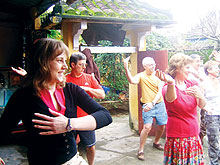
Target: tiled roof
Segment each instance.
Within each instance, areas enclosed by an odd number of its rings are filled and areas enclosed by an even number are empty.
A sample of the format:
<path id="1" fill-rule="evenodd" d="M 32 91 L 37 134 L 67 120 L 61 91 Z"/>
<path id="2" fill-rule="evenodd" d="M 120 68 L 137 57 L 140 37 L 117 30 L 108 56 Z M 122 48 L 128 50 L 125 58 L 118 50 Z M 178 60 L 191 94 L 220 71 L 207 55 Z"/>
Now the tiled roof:
<path id="1" fill-rule="evenodd" d="M 47 26 L 51 20 L 51 16 L 55 15 L 67 20 L 74 19 L 74 20 L 78 19 L 82 20 L 103 21 L 108 22 L 139 23 L 144 24 L 149 23 L 152 25 L 168 25 L 174 23 L 171 13 L 165 10 L 158 9 L 149 5 L 145 2 L 141 2 L 137 0 L 78 0 L 69 6 L 64 2 L 66 1 L 62 1 L 55 6 L 53 12 L 46 17 L 42 19 L 42 26 Z"/>
<path id="2" fill-rule="evenodd" d="M 71 5 L 72 6 L 63 5 L 64 10 L 63 15 L 72 15 L 76 16 L 93 17 L 107 17 L 123 19 L 133 19 L 154 20 L 171 20 L 172 18 L 170 13 L 157 9 L 153 7 L 146 3 L 140 2 L 136 0 L 78 0 L 78 1 Z"/>

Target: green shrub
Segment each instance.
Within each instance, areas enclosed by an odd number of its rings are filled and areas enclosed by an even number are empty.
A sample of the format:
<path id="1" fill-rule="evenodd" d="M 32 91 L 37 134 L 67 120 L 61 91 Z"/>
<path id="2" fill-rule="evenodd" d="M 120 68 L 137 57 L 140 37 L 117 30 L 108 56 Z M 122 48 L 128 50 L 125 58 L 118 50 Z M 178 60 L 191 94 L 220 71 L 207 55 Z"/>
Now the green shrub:
<path id="1" fill-rule="evenodd" d="M 110 91 L 106 97 L 105 100 L 118 100 L 118 93 L 122 91 L 127 91 L 128 89 L 128 82 L 126 77 L 125 72 L 123 65 L 123 59 L 125 56 L 125 55 L 118 53 L 103 53 L 99 54 L 94 54 L 94 60 L 96 63 L 99 69 L 101 77 L 101 81 L 102 85 L 106 86 L 110 88 Z M 99 44 L 103 46 L 111 46 L 113 42 L 109 41 L 100 41 Z M 126 39 L 125 44 L 128 44 L 127 40 Z"/>

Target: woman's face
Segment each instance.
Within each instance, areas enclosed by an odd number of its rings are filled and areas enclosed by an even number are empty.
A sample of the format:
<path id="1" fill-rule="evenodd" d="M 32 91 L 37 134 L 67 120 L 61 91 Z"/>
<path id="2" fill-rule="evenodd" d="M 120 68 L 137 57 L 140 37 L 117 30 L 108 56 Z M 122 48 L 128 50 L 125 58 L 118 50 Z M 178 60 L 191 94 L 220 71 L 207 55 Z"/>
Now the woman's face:
<path id="1" fill-rule="evenodd" d="M 193 66 L 197 71 L 200 67 L 201 63 L 200 57 L 196 58 L 193 60 Z"/>
<path id="2" fill-rule="evenodd" d="M 50 63 L 50 68 L 51 78 L 50 82 L 53 83 L 58 83 L 64 81 L 65 77 L 65 74 L 64 74 L 67 68 L 68 68 L 66 63 L 67 57 L 65 53 L 63 53 L 59 55 L 54 58 Z"/>
<path id="3" fill-rule="evenodd" d="M 212 66 L 208 69 L 209 76 L 210 75 L 212 75 L 214 77 L 218 77 L 219 75 L 220 70 L 218 66 L 219 65 L 214 65 Z"/>
<path id="4" fill-rule="evenodd" d="M 188 74 L 190 73 L 191 64 L 188 64 L 184 66 L 179 69 L 177 69 L 176 73 L 176 77 L 177 77 L 182 80 L 186 80 L 188 78 Z"/>

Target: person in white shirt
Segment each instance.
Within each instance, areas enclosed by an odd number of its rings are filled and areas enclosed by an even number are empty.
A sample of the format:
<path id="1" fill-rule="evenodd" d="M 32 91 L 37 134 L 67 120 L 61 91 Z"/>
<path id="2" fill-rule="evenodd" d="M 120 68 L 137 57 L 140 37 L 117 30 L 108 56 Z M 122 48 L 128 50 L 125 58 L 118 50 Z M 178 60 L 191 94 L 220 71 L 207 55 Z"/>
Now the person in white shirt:
<path id="1" fill-rule="evenodd" d="M 206 131 L 208 138 L 208 142 L 209 146 L 208 153 L 210 160 L 210 164 L 212 165 L 216 165 L 220 164 L 218 162 L 220 154 L 219 140 L 220 130 L 219 132 L 220 126 L 220 101 L 219 103 L 220 97 L 220 88 L 219 75 L 220 71 L 219 67 L 219 63 L 211 60 L 211 61 L 206 62 L 204 66 L 205 73 L 207 74 L 207 79 L 204 80 L 201 85 L 204 91 L 207 104 L 204 108 L 207 112 L 205 116 L 206 127 Z"/>

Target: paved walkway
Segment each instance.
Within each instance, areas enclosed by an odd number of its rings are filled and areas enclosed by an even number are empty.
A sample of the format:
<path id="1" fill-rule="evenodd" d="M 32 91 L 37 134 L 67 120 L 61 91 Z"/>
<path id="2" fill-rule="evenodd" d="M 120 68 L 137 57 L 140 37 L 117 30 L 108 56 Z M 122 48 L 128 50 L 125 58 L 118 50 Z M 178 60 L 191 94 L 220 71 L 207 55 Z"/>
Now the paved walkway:
<path id="1" fill-rule="evenodd" d="M 145 161 L 141 161 L 136 158 L 136 154 L 139 146 L 139 137 L 136 133 L 131 131 L 129 125 L 129 120 L 128 115 L 122 115 L 119 117 L 114 117 L 114 122 L 110 125 L 106 127 L 96 131 L 97 139 L 96 152 L 97 150 L 96 157 L 96 165 L 162 165 L 163 163 L 163 152 L 153 148 L 152 146 L 154 139 L 154 137 L 148 137 L 148 138 L 145 145 L 145 149 L 144 151 L 146 160 Z M 206 141 L 204 146 L 205 156 L 205 164 L 208 164 L 209 160 L 208 161 L 207 148 L 207 143 Z M 165 143 L 165 139 L 161 139 L 160 143 L 164 144 Z"/>
<path id="2" fill-rule="evenodd" d="M 139 144 L 139 137 L 136 133 L 131 131 L 129 125 L 129 119 L 127 114 L 123 114 L 121 115 L 113 115 L 113 123 L 105 128 L 100 129 L 96 131 L 97 142 L 96 147 L 96 152 L 95 165 L 161 165 L 163 161 L 163 151 L 156 150 L 152 146 L 153 141 L 154 137 L 149 137 L 146 142 L 145 151 L 144 149 L 146 161 L 141 161 L 136 158 L 136 155 Z M 27 160 L 25 154 L 26 149 L 22 147 L 16 146 L 8 146 L 6 147 L 0 147 L 0 155 L 5 161 L 7 165 L 28 165 Z M 206 143 L 204 147 L 206 164 L 208 164 L 207 147 Z M 165 140 L 161 138 L 161 143 L 164 144 Z"/>

